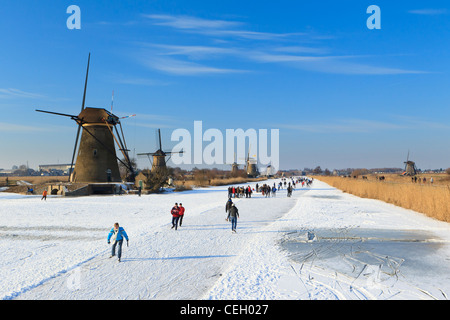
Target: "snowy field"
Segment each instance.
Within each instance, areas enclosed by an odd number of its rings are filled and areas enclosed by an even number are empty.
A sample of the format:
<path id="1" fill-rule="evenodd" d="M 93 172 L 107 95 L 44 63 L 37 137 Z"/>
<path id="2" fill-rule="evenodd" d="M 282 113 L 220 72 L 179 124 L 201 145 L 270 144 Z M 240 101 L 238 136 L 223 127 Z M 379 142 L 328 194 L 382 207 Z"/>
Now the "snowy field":
<path id="1" fill-rule="evenodd" d="M 89 299 L 121 299 L 256 300 L 325 300 L 446 299 L 450 293 L 450 225 L 426 217 L 418 213 L 375 200 L 363 199 L 344 193 L 316 180 L 310 188 L 297 188 L 289 199 L 283 189 L 273 198 L 265 198 L 256 193 L 251 199 L 235 199 L 240 214 L 236 234 L 231 232 L 231 225 L 225 219 L 226 186 L 197 189 L 180 193 L 136 196 L 47 197 L 47 201 L 41 201 L 39 196 L 25 196 L 0 192 L 0 273 L 0 298 L 5 299 Z M 130 237 L 129 248 L 124 243 L 122 262 L 109 258 L 110 250 L 106 237 L 114 222 L 119 222 Z M 182 202 L 186 209 L 183 225 L 176 231 L 171 228 L 170 210 L 175 202 Z"/>

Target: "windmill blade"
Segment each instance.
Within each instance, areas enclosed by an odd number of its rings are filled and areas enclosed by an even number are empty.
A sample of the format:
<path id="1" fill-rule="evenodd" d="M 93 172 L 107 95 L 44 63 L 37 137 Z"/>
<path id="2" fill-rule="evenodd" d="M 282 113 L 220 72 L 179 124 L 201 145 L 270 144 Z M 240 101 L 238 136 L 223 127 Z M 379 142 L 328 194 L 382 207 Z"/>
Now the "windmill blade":
<path id="1" fill-rule="evenodd" d="M 113 89 L 112 94 L 111 109 L 111 113 L 113 110 L 113 105 L 114 95 L 114 91 Z"/>
<path id="2" fill-rule="evenodd" d="M 129 151 L 126 145 L 125 139 L 120 121 L 119 123 L 121 131 L 122 137 L 121 136 L 118 131 L 117 126 L 114 126 L 116 133 L 117 133 L 118 143 L 120 147 L 120 149 L 119 149 L 123 154 L 126 161 L 128 165 L 127 167 L 129 171 L 133 176 L 135 173 L 132 162 L 129 156 L 128 151 Z M 113 136 L 115 138 L 114 133 Z"/>
<path id="3" fill-rule="evenodd" d="M 159 141 L 159 150 L 162 150 L 161 135 L 160 129 L 158 129 Z"/>
<path id="4" fill-rule="evenodd" d="M 69 174 L 69 181 L 70 183 L 70 178 L 73 171 L 73 166 L 75 158 L 76 151 L 78 143 L 79 136 L 81 128 L 81 124 L 78 124 L 78 126 L 76 138 L 74 146 L 72 158 L 71 163 Z"/>
<path id="5" fill-rule="evenodd" d="M 137 115 L 135 114 L 131 115 L 118 118 L 120 119 L 126 119 L 127 118 L 134 117 Z"/>
<path id="6" fill-rule="evenodd" d="M 175 151 L 163 152 L 167 155 L 176 154 L 181 154 L 185 152 L 182 150 L 179 151 L 177 151 L 173 152 Z"/>
<path id="7" fill-rule="evenodd" d="M 78 120 L 78 116 L 67 114 L 54 112 L 42 110 L 37 109 L 34 111 L 45 113 L 58 115 L 70 117 L 76 120 L 77 118 Z"/>
<path id="8" fill-rule="evenodd" d="M 84 90 L 82 104 L 81 111 L 83 111 L 85 106 L 85 102 L 87 86 L 88 78 L 89 69 L 90 61 L 90 54 L 89 52 L 88 59 L 86 75 Z"/>
<path id="9" fill-rule="evenodd" d="M 45 113 L 52 114 L 69 117 L 77 122 L 78 126 L 78 128 L 75 143 L 73 151 L 73 154 L 70 169 L 70 173 L 72 173 L 73 165 L 75 157 L 76 150 L 78 142 L 80 132 L 81 128 L 81 123 L 82 125 L 83 120 L 78 118 L 78 116 L 67 114 L 60 113 L 47 111 L 37 109 L 36 111 L 39 112 Z M 69 173 L 69 181 L 70 183 L 70 178 L 71 176 Z"/>
<path id="10" fill-rule="evenodd" d="M 136 155 L 141 156 L 152 156 L 157 154 L 155 153 L 139 153 Z"/>
<path id="11" fill-rule="evenodd" d="M 72 158 L 71 163 L 69 178 L 69 182 L 70 182 L 70 178 L 72 173 L 74 161 L 75 161 L 75 156 L 78 144 L 79 137 L 80 133 L 82 127 L 81 122 L 77 121 L 78 117 L 76 117 L 77 119 L 75 119 L 72 115 L 72 119 L 76 120 L 78 125 L 77 133 L 74 146 Z M 90 54 L 89 52 L 88 59 L 87 67 L 83 97 L 81 111 L 83 111 L 85 106 L 86 93 L 87 89 L 88 75 L 89 71 L 90 59 Z"/>

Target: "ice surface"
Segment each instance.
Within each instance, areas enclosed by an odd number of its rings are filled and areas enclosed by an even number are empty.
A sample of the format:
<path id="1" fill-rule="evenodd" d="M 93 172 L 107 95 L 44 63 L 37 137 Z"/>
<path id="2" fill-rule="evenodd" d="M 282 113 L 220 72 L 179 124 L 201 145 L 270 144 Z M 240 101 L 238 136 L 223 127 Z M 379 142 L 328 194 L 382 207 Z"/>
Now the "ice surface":
<path id="1" fill-rule="evenodd" d="M 40 197 L 0 193 L 0 298 L 5 299 L 445 299 L 450 291 L 450 271 L 447 266 L 450 258 L 450 226 L 417 213 L 375 200 L 363 199 L 342 192 L 316 180 L 312 187 L 296 189 L 290 199 L 282 189 L 274 198 L 267 198 L 255 193 L 252 199 L 235 199 L 240 214 L 236 234 L 231 232 L 231 224 L 225 220 L 226 186 L 196 189 L 191 191 L 153 195 L 93 196 L 76 198 L 49 196 L 45 202 Z M 130 237 L 130 246 L 124 245 L 122 263 L 109 258 L 111 247 L 106 244 L 106 237 L 114 222 L 120 222 Z M 182 202 L 187 209 L 182 227 L 172 231 L 170 210 L 175 202 Z"/>

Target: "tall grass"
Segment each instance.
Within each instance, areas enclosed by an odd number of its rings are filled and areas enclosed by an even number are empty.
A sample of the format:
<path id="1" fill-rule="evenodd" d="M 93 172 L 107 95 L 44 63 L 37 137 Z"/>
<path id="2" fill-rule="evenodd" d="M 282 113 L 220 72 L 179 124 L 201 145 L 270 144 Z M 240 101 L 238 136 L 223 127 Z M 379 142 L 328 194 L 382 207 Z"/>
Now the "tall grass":
<path id="1" fill-rule="evenodd" d="M 214 178 L 206 181 L 206 180 L 189 180 L 184 183 L 184 185 L 192 187 L 199 187 L 220 186 L 226 185 L 243 184 L 248 183 L 248 184 L 252 183 L 254 184 L 260 181 L 266 180 L 268 178 L 257 178 L 232 177 L 228 178 Z M 181 182 L 176 182 L 179 183 Z"/>
<path id="2" fill-rule="evenodd" d="M 391 183 L 384 181 L 376 181 L 337 177 L 328 177 L 322 176 L 316 178 L 336 188 L 348 193 L 364 198 L 376 199 L 408 209 L 420 212 L 430 217 L 446 222 L 450 222 L 450 185 L 438 185 L 411 183 Z"/>

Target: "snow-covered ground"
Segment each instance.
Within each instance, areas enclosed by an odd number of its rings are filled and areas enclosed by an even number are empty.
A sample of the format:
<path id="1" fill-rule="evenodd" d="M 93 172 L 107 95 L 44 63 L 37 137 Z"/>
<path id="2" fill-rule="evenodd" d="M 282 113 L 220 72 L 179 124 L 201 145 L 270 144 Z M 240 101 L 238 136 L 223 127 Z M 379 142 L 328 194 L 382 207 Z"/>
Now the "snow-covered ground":
<path id="1" fill-rule="evenodd" d="M 196 189 L 192 191 L 154 195 L 95 196 L 74 198 L 49 196 L 45 202 L 38 196 L 24 196 L 0 192 L 0 298 L 5 299 L 208 299 L 216 300 L 236 299 L 446 299 L 450 291 L 450 225 L 426 217 L 418 213 L 375 200 L 363 199 L 344 193 L 316 180 L 311 188 L 297 188 L 289 199 L 283 189 L 273 198 L 267 198 L 255 193 L 251 199 L 235 199 L 240 214 L 236 234 L 231 232 L 231 224 L 225 220 L 226 186 Z M 122 262 L 109 258 L 110 248 L 105 238 L 115 221 L 124 227 L 130 238 L 129 247 L 124 244 Z M 176 231 L 171 228 L 170 210 L 175 202 L 182 202 L 186 209 L 183 225 Z"/>

